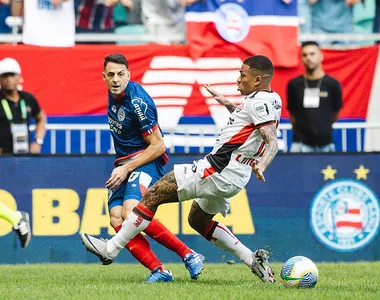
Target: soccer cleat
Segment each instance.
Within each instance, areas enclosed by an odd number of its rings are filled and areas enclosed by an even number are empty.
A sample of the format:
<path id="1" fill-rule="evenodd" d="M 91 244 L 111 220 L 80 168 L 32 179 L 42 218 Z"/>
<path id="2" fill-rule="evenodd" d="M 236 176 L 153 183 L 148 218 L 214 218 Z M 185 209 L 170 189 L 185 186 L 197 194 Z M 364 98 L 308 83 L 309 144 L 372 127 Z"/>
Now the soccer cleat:
<path id="1" fill-rule="evenodd" d="M 103 239 L 98 239 L 88 235 L 88 234 L 84 233 L 80 235 L 83 243 L 88 251 L 94 254 L 99 257 L 100 260 L 103 265 L 108 265 L 112 263 L 114 259 L 115 258 L 111 258 L 107 257 L 106 252 L 106 245 L 107 241 Z"/>
<path id="2" fill-rule="evenodd" d="M 200 274 L 201 274 L 204 267 L 203 262 L 205 259 L 205 257 L 198 253 L 195 252 L 186 254 L 183 260 L 184 264 L 185 262 L 185 267 L 186 267 L 190 274 L 191 279 L 192 279 L 196 280 Z"/>
<path id="3" fill-rule="evenodd" d="M 252 256 L 253 258 L 253 262 L 251 268 L 252 273 L 253 273 L 257 276 L 264 282 L 274 283 L 275 282 L 274 273 L 268 262 L 268 252 L 262 249 L 260 249 L 253 252 Z"/>
<path id="4" fill-rule="evenodd" d="M 163 269 L 162 267 L 159 267 L 155 268 L 145 281 L 146 282 L 152 283 L 157 282 L 170 282 L 174 280 L 172 273 L 170 270 Z"/>
<path id="5" fill-rule="evenodd" d="M 26 248 L 28 245 L 31 239 L 31 230 L 30 225 L 29 214 L 26 212 L 20 211 L 20 212 L 22 216 L 18 224 L 14 225 L 13 229 L 17 234 L 20 240 L 22 248 Z"/>

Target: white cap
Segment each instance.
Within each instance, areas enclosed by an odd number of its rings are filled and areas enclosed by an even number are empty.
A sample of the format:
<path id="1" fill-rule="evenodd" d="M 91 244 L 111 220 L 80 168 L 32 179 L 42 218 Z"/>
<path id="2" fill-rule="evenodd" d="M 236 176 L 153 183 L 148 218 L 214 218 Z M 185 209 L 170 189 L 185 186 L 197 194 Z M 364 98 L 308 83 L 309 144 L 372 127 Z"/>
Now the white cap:
<path id="1" fill-rule="evenodd" d="M 21 69 L 19 64 L 15 59 L 11 58 L 4 58 L 4 59 L 0 61 L 0 75 L 7 73 L 10 73 L 21 74 Z"/>

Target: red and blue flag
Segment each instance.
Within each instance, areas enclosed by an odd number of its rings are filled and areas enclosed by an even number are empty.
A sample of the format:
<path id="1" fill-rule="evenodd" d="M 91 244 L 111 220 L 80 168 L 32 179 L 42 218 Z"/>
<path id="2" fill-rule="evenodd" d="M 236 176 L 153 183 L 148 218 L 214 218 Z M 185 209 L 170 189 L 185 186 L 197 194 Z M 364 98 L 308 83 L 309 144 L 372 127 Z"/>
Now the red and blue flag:
<path id="1" fill-rule="evenodd" d="M 190 48 L 190 53 L 192 57 L 197 58 L 202 56 L 206 53 L 218 48 L 233 49 L 246 52 L 249 55 L 261 54 L 269 57 L 277 67 L 293 67 L 298 65 L 298 30 L 299 20 L 297 16 L 297 8 L 296 1 L 292 1 L 288 4 L 281 0 L 207 0 L 200 1 L 188 7 L 186 12 L 187 32 L 187 38 Z"/>

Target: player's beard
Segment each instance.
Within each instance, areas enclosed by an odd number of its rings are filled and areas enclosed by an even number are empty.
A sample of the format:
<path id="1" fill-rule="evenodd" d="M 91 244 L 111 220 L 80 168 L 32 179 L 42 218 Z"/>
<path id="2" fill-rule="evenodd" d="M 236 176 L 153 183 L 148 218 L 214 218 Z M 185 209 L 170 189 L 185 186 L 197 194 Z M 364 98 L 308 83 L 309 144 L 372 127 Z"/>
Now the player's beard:
<path id="1" fill-rule="evenodd" d="M 13 94 L 13 92 L 18 88 L 12 89 L 2 88 L 3 92 L 6 94 Z"/>
<path id="2" fill-rule="evenodd" d="M 315 67 L 305 67 L 306 69 L 306 73 L 311 74 L 317 69 L 317 66 L 313 66 Z"/>

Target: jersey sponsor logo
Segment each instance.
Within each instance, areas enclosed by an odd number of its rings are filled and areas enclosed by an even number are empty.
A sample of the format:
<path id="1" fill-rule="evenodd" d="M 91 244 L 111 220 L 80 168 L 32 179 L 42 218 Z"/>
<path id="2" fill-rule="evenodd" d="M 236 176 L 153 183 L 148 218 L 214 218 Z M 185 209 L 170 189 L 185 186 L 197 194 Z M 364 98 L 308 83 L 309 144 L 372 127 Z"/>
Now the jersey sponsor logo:
<path id="1" fill-rule="evenodd" d="M 352 252 L 362 248 L 370 244 L 377 234 L 379 229 L 380 215 L 379 202 L 375 193 L 366 185 L 359 181 L 347 179 L 333 181 L 321 188 L 315 196 L 310 209 L 311 215 L 310 224 L 313 232 L 318 240 L 324 245 L 333 250 L 340 252 Z"/>
<path id="2" fill-rule="evenodd" d="M 268 107 L 266 103 L 262 104 L 254 104 L 254 107 L 256 112 L 259 117 L 261 117 L 269 115 L 269 111 Z"/>
<path id="3" fill-rule="evenodd" d="M 237 43 L 245 39 L 249 33 L 250 27 L 248 14 L 246 10 L 241 6 L 237 4 L 231 3 L 221 5 L 215 12 L 216 16 L 216 27 L 218 32 L 223 39 L 229 42 L 233 43 Z"/>
<path id="4" fill-rule="evenodd" d="M 120 122 L 124 121 L 126 116 L 126 114 L 123 108 L 124 107 L 120 107 L 117 113 L 117 117 Z"/>
<path id="5" fill-rule="evenodd" d="M 136 98 L 131 101 L 135 109 L 136 114 L 137 114 L 140 121 L 146 120 L 147 119 L 145 115 L 146 113 L 147 108 L 147 104 L 140 98 Z"/>
<path id="6" fill-rule="evenodd" d="M 109 116 L 108 117 L 108 121 L 110 128 L 110 130 L 117 133 L 117 134 L 121 134 L 122 126 L 122 124 L 113 119 Z"/>
<path id="7" fill-rule="evenodd" d="M 240 163 L 242 164 L 246 164 L 247 165 L 252 166 L 256 160 L 254 158 L 246 157 L 240 154 L 236 156 L 235 160 Z"/>

